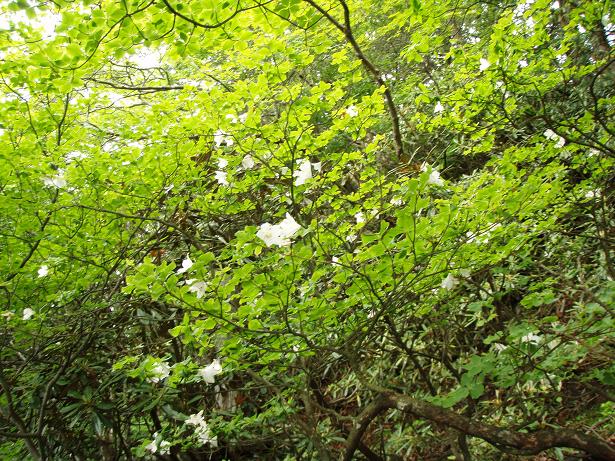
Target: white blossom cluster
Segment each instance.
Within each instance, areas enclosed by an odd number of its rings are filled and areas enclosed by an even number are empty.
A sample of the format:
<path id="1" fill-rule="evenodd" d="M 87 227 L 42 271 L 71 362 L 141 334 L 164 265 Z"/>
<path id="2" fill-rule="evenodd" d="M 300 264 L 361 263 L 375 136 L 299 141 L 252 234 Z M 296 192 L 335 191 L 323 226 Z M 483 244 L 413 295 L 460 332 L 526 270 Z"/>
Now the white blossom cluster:
<path id="1" fill-rule="evenodd" d="M 565 143 L 565 139 L 562 137 L 556 134 L 553 130 L 549 129 L 548 129 L 542 134 L 548 139 L 556 142 L 555 146 L 556 148 L 560 148 L 564 147 Z"/>
<path id="2" fill-rule="evenodd" d="M 153 434 L 154 440 L 148 444 L 145 448 L 153 454 L 157 452 L 162 455 L 168 454 L 170 450 L 171 443 L 167 441 L 161 439 L 157 432 Z"/>
<path id="3" fill-rule="evenodd" d="M 170 373 L 171 367 L 165 362 L 157 362 L 151 370 L 147 379 L 149 382 L 156 383 L 162 381 L 168 377 Z"/>
<path id="4" fill-rule="evenodd" d="M 355 105 L 350 105 L 345 109 L 345 113 L 350 117 L 355 117 L 359 114 L 358 110 Z"/>
<path id="5" fill-rule="evenodd" d="M 165 361 L 157 360 L 149 371 L 147 379 L 149 382 L 156 383 L 163 381 L 170 375 L 171 367 Z M 220 362 L 218 359 L 214 359 L 210 364 L 198 370 L 197 373 L 200 379 L 206 383 L 211 384 L 215 383 L 215 376 L 222 372 L 222 367 Z M 25 309 L 24 314 L 25 316 Z"/>
<path id="6" fill-rule="evenodd" d="M 192 414 L 185 422 L 188 426 L 189 425 L 195 426 L 195 434 L 199 440 L 203 444 L 210 444 L 213 448 L 217 447 L 217 437 L 212 435 L 207 423 L 204 419 L 203 414 L 203 410 L 202 410 L 196 414 Z"/>
<path id="7" fill-rule="evenodd" d="M 430 175 L 428 179 L 427 184 L 429 184 L 439 186 L 444 186 L 444 181 L 441 177 L 439 172 L 436 170 L 432 168 L 428 167 L 428 165 L 424 163 L 421 167 L 421 171 L 425 172 L 426 171 L 430 171 Z"/>
<path id="8" fill-rule="evenodd" d="M 313 163 L 308 159 L 299 159 L 297 162 L 298 167 L 294 170 L 293 175 L 295 179 L 295 186 L 300 186 L 304 184 L 313 177 L 312 169 L 320 173 L 322 166 L 321 162 Z"/>
<path id="9" fill-rule="evenodd" d="M 444 278 L 441 284 L 441 288 L 448 290 L 452 290 L 453 289 L 458 285 L 459 281 L 456 277 L 449 273 L 445 279 Z"/>
<path id="10" fill-rule="evenodd" d="M 215 173 L 215 178 L 217 182 L 221 185 L 225 186 L 229 186 L 230 184 L 228 180 L 227 173 L 227 172 L 223 170 L 225 169 L 229 162 L 225 159 L 221 158 L 218 161 L 218 168 L 219 168 Z"/>
<path id="11" fill-rule="evenodd" d="M 182 266 L 181 268 L 177 270 L 177 274 L 182 274 L 189 270 L 192 267 L 193 263 L 189 256 L 185 256 L 187 257 L 182 261 Z"/>
<path id="12" fill-rule="evenodd" d="M 243 124 L 245 124 L 246 121 L 248 116 L 247 112 L 242 114 L 241 114 L 237 117 L 233 114 L 228 114 L 226 115 L 226 119 L 230 121 L 231 124 L 235 124 L 239 122 Z"/>
<path id="13" fill-rule="evenodd" d="M 530 343 L 537 344 L 541 342 L 542 338 L 542 337 L 532 332 L 525 335 L 521 338 L 521 342 L 526 343 Z"/>
<path id="14" fill-rule="evenodd" d="M 185 282 L 188 287 L 188 290 L 193 293 L 195 293 L 198 299 L 203 298 L 206 292 L 208 285 L 206 281 L 200 281 L 196 279 L 189 279 Z M 182 262 L 182 267 L 177 270 L 177 274 L 180 275 L 190 270 L 194 264 L 189 255 L 188 254 Z"/>
<path id="15" fill-rule="evenodd" d="M 64 173 L 60 170 L 55 176 L 48 176 L 43 178 L 43 184 L 47 187 L 54 187 L 59 189 L 66 187 L 67 183 L 64 177 Z"/>
<path id="16" fill-rule="evenodd" d="M 252 168 L 255 166 L 255 162 L 251 155 L 247 153 L 242 160 L 242 166 L 244 170 L 247 170 Z"/>
<path id="17" fill-rule="evenodd" d="M 307 180 L 312 178 L 312 167 L 311 162 L 307 159 L 299 160 L 298 167 L 293 173 L 293 175 L 296 179 L 295 180 L 295 185 L 300 186 L 304 184 Z"/>
<path id="18" fill-rule="evenodd" d="M 211 384 L 215 383 L 215 376 L 222 372 L 222 367 L 218 359 L 213 359 L 212 363 L 203 368 L 198 371 L 198 374 L 202 380 L 206 383 Z"/>
<path id="19" fill-rule="evenodd" d="M 266 222 L 262 224 L 256 234 L 257 237 L 264 241 L 267 246 L 277 245 L 278 246 L 287 246 L 291 244 L 291 239 L 301 228 L 301 227 L 290 214 L 286 213 L 285 219 L 278 224 L 274 225 Z"/>
<path id="20" fill-rule="evenodd" d="M 216 146 L 216 147 L 220 147 L 224 145 L 231 147 L 234 143 L 234 140 L 232 136 L 220 129 L 214 133 L 214 142 Z"/>
<path id="21" fill-rule="evenodd" d="M 208 285 L 206 281 L 197 281 L 197 279 L 190 279 L 185 281 L 188 286 L 189 284 L 189 291 L 196 294 L 196 298 L 200 299 L 205 296 Z"/>
<path id="22" fill-rule="evenodd" d="M 441 284 L 441 288 L 448 290 L 453 290 L 460 282 L 458 278 L 451 273 L 449 273 L 446 278 L 442 280 Z M 471 276 L 471 271 L 468 269 L 462 269 L 458 271 L 461 277 L 467 278 Z"/>

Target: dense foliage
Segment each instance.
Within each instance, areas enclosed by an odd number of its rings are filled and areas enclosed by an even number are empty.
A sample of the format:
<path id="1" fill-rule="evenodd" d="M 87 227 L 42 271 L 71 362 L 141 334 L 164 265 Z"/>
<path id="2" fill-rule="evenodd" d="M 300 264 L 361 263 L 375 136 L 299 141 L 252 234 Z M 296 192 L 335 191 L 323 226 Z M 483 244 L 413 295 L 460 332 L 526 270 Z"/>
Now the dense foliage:
<path id="1" fill-rule="evenodd" d="M 87 0 L 43 2 L 3 1 L 0 23 L 0 364 L 0 459 L 65 460 L 167 459 L 437 460 L 614 459 L 615 334 L 612 311 L 615 295 L 613 185 L 615 150 L 615 28 L 610 0 L 534 0 L 499 2 L 412 0 Z"/>

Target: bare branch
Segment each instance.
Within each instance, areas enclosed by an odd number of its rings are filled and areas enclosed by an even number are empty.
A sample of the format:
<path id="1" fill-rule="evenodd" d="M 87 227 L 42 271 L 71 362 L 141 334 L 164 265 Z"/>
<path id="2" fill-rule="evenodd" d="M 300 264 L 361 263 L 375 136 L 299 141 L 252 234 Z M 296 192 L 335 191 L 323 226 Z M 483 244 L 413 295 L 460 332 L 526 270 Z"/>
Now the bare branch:
<path id="1" fill-rule="evenodd" d="M 615 446 L 602 439 L 577 431 L 565 428 L 541 430 L 531 433 L 524 433 L 502 428 L 473 420 L 457 413 L 422 400 L 417 399 L 401 394 L 390 392 L 383 392 L 369 405 L 360 414 L 354 428 L 348 437 L 346 451 L 343 459 L 348 461 L 352 459 L 358 443 L 372 420 L 386 409 L 396 409 L 439 424 L 456 429 L 463 434 L 480 438 L 501 449 L 512 449 L 521 454 L 530 455 L 537 454 L 548 449 L 558 447 L 572 448 L 581 450 L 603 461 L 615 461 Z"/>
<path id="2" fill-rule="evenodd" d="M 313 0 L 304 0 L 322 14 L 325 18 L 344 34 L 347 41 L 352 47 L 357 57 L 370 75 L 373 81 L 380 87 L 384 87 L 384 97 L 388 112 L 391 119 L 396 153 L 398 160 L 410 161 L 412 159 L 405 159 L 403 144 L 400 127 L 399 115 L 390 90 L 382 78 L 381 74 L 363 52 L 361 48 L 358 44 L 352 32 L 349 9 L 345 0 L 339 0 L 344 12 L 344 23 L 343 25 L 324 9 Z"/>

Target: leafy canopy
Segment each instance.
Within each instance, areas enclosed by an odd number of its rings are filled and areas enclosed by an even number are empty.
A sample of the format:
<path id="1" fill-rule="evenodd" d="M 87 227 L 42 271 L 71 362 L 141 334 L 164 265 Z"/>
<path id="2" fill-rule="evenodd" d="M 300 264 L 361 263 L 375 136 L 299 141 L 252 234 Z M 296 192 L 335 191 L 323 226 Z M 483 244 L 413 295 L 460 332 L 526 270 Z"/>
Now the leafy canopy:
<path id="1" fill-rule="evenodd" d="M 608 1 L 563 2 L 540 0 L 503 3 L 412 1 L 190 0 L 33 2 L 3 0 L 0 24 L 0 276 L 1 304 L 0 456 L 9 459 L 308 459 L 515 459 L 544 452 L 555 460 L 580 450 L 603 460 L 615 460 L 615 449 L 607 439 L 613 431 L 613 245 L 614 73 L 612 6 Z"/>

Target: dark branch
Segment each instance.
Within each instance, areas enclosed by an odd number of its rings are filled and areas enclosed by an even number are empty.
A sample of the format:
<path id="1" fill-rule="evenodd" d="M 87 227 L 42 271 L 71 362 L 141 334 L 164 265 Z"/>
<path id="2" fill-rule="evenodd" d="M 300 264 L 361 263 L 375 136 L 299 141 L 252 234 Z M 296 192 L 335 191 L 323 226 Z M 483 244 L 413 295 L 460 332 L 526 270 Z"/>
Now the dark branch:
<path id="1" fill-rule="evenodd" d="M 244 8 L 240 8 L 239 1 L 235 10 L 230 16 L 225 19 L 214 24 L 205 24 L 200 22 L 181 13 L 176 9 L 166 0 L 162 0 L 164 4 L 170 12 L 176 16 L 181 18 L 197 27 L 208 29 L 214 29 L 219 28 L 230 21 L 240 13 L 246 11 L 253 9 L 258 8 L 271 2 L 272 0 L 262 3 L 258 3 L 252 6 Z"/>
<path id="2" fill-rule="evenodd" d="M 112 82 L 90 78 L 88 80 L 90 81 L 116 89 L 125 90 L 144 92 L 157 92 L 161 91 L 184 90 L 184 85 L 168 86 L 136 86 L 120 84 Z"/>
<path id="3" fill-rule="evenodd" d="M 564 428 L 541 430 L 531 433 L 523 433 L 479 422 L 455 412 L 421 400 L 404 395 L 391 392 L 387 392 L 379 395 L 377 399 L 365 408 L 361 413 L 355 426 L 348 437 L 346 451 L 343 459 L 348 461 L 352 459 L 363 434 L 373 419 L 387 409 L 396 409 L 403 412 L 407 412 L 424 419 L 453 428 L 464 434 L 480 438 L 500 449 L 513 449 L 520 453 L 527 455 L 537 454 L 551 448 L 560 447 L 577 449 L 585 452 L 602 461 L 615 461 L 615 446 L 602 439 L 577 431 Z"/>
<path id="4" fill-rule="evenodd" d="M 405 159 L 398 112 L 392 97 L 390 90 L 382 78 L 381 74 L 363 52 L 361 48 L 358 44 L 353 34 L 351 25 L 349 8 L 344 0 L 339 0 L 344 12 L 344 24 L 342 24 L 332 16 L 329 12 L 324 9 L 313 0 L 304 0 L 318 11 L 331 23 L 344 34 L 347 41 L 352 47 L 355 54 L 369 74 L 374 82 L 380 87 L 384 87 L 384 96 L 387 109 L 391 118 L 395 147 L 398 160 L 412 160 L 410 159 Z"/>

